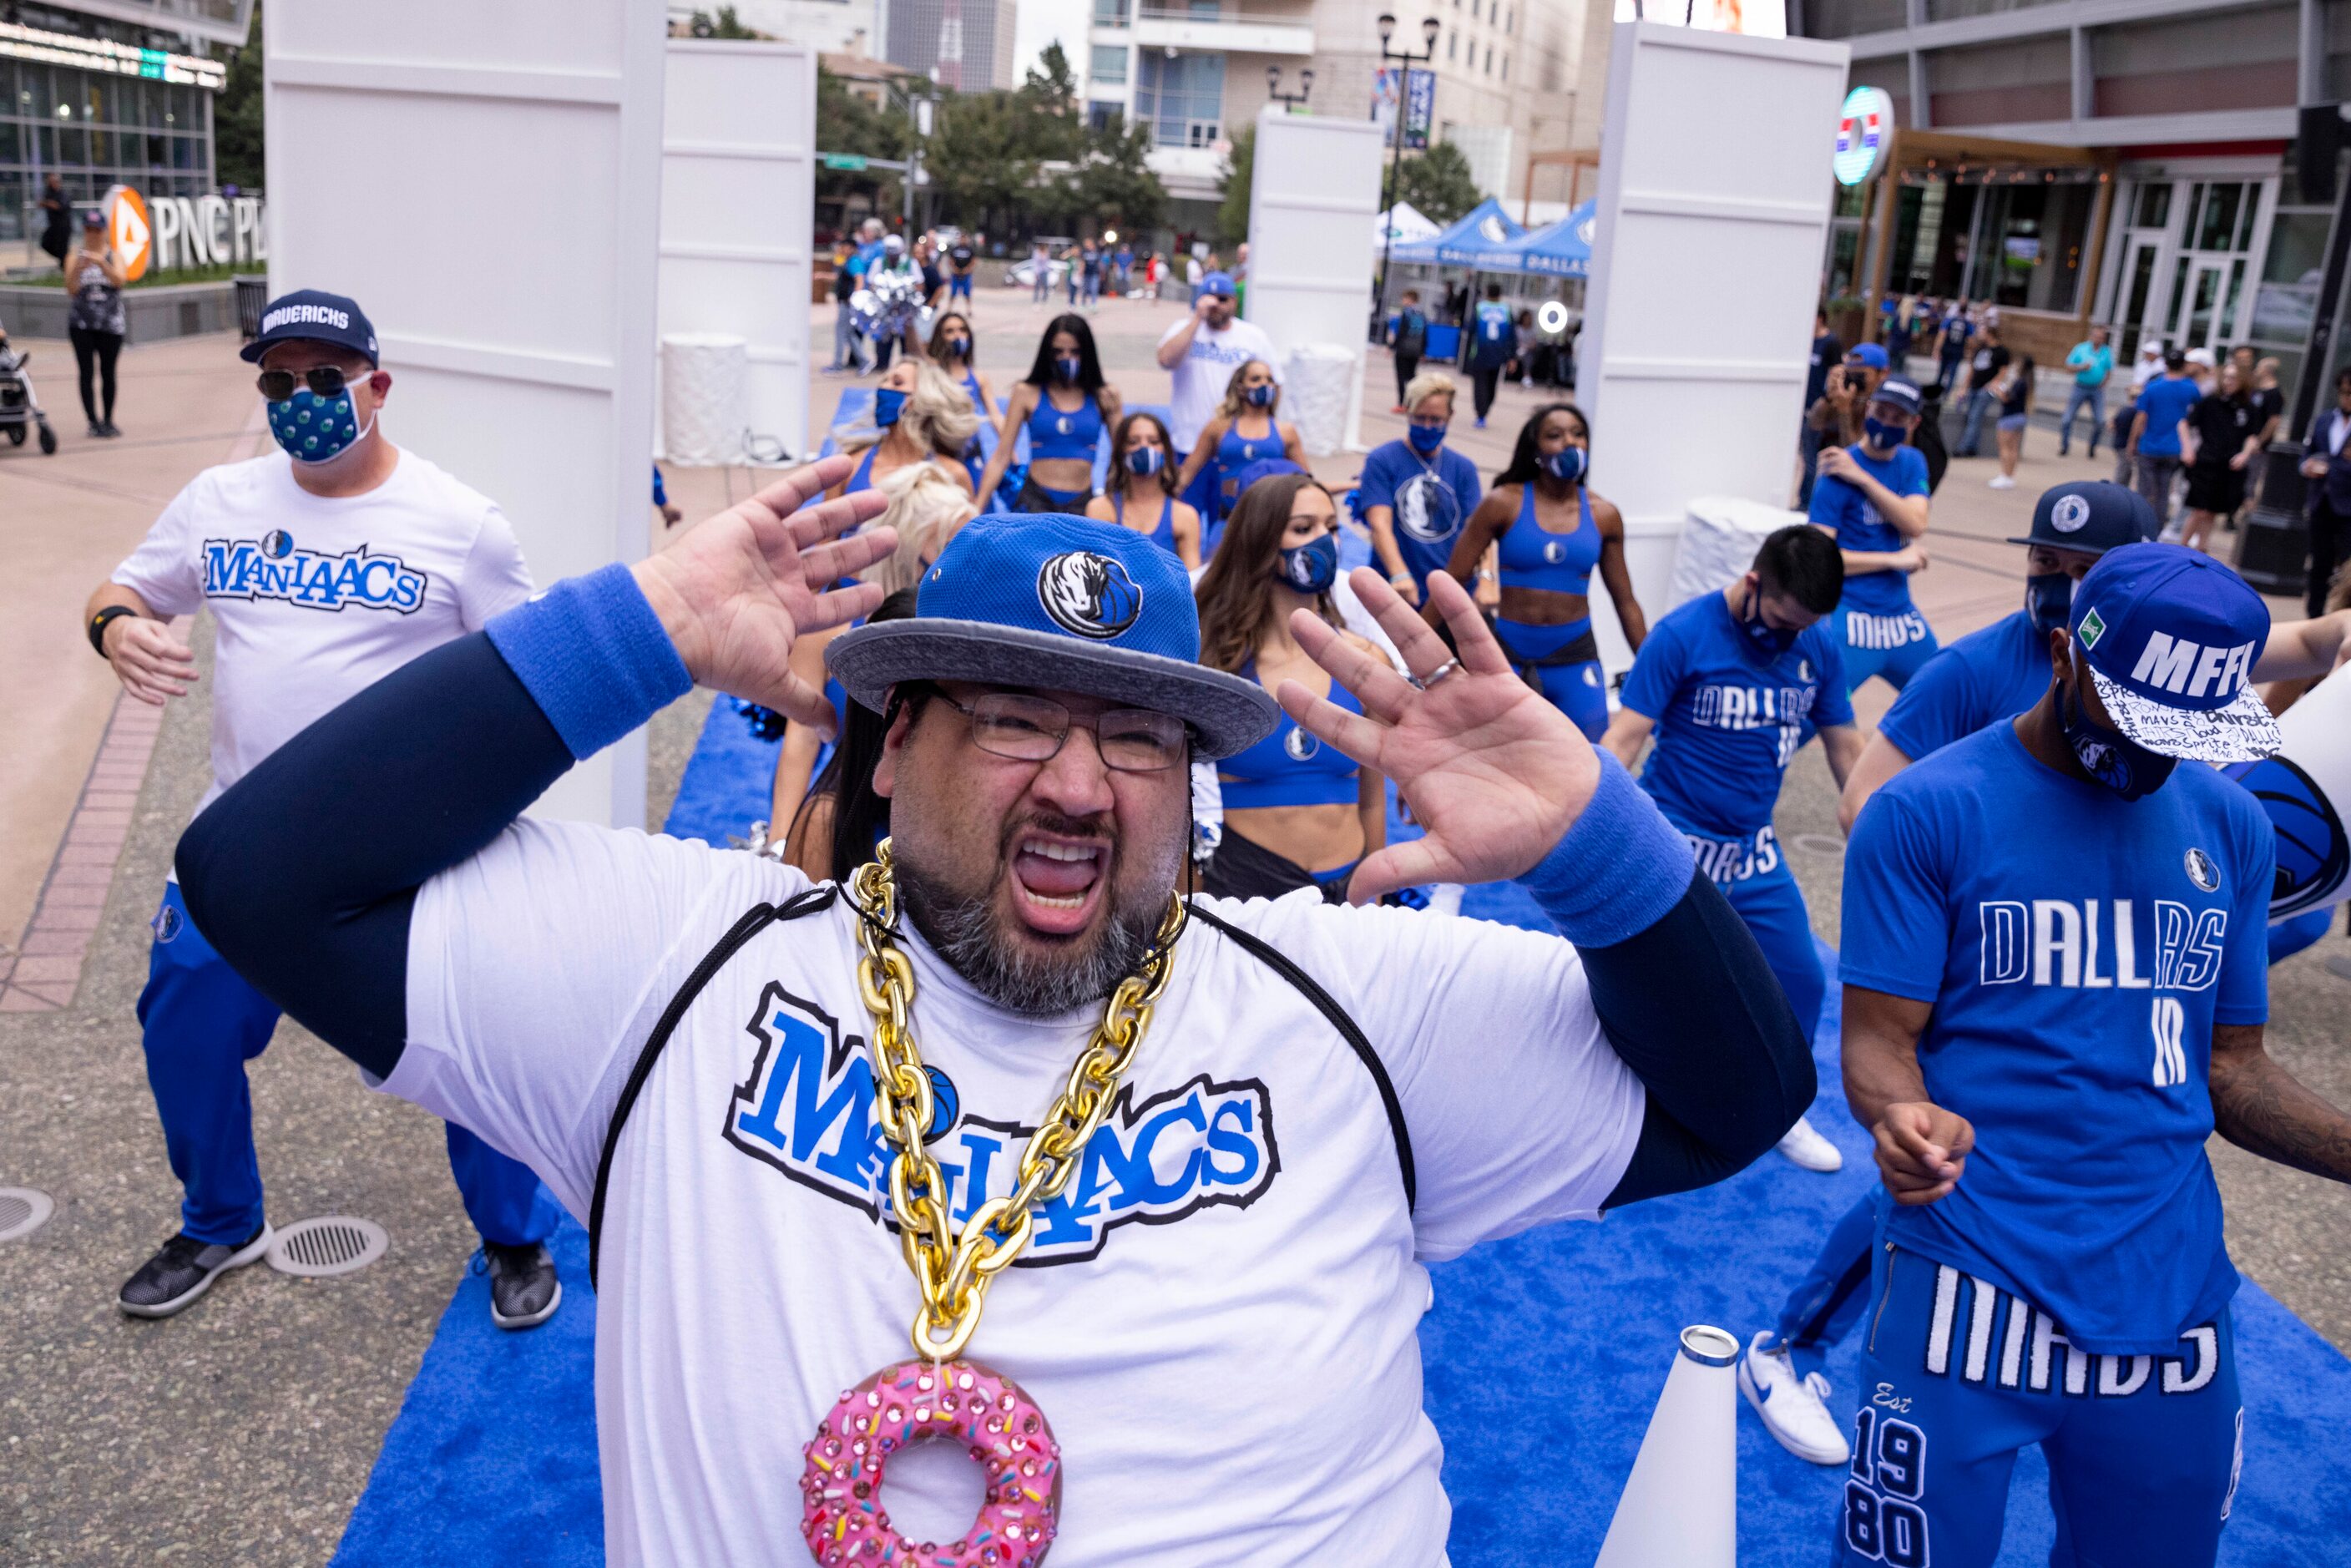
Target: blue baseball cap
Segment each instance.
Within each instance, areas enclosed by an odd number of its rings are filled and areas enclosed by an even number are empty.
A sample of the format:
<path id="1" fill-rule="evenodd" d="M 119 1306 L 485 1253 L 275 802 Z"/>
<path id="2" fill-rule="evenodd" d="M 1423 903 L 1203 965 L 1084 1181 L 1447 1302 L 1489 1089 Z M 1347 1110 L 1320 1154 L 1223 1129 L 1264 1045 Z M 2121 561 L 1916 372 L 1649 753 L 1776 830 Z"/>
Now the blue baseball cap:
<path id="1" fill-rule="evenodd" d="M 1200 293 L 1228 298 L 1236 297 L 1237 291 L 1235 281 L 1229 274 L 1220 271 L 1209 272 L 1203 277 L 1200 287 Z"/>
<path id="2" fill-rule="evenodd" d="M 1178 558 L 1134 529 L 1074 516 L 987 514 L 960 529 L 921 580 L 914 617 L 854 628 L 831 640 L 825 653 L 827 667 L 858 703 L 883 713 L 890 687 L 906 681 L 947 680 L 1080 693 L 1171 714 L 1188 722 L 1198 755 L 1215 760 L 1248 749 L 1275 728 L 1280 710 L 1262 685 L 1198 664 L 1200 633 L 1190 578 Z"/>
<path id="3" fill-rule="evenodd" d="M 1292 474 L 1306 474 L 1308 470 L 1287 457 L 1278 456 L 1259 459 L 1239 469 L 1234 476 L 1236 498 L 1247 493 L 1251 486 L 1266 478 Z"/>
<path id="4" fill-rule="evenodd" d="M 377 340 L 371 322 L 356 303 L 349 298 L 319 290 L 304 289 L 284 295 L 264 306 L 257 336 L 242 349 L 241 356 L 246 362 L 258 362 L 270 349 L 280 343 L 297 340 L 329 343 L 365 356 L 371 366 L 380 366 Z"/>
<path id="5" fill-rule="evenodd" d="M 1871 391 L 1868 400 L 1869 403 L 1885 403 L 1907 414 L 1916 415 L 1921 412 L 1921 394 L 1916 384 L 1903 377 L 1889 377 Z"/>
<path id="6" fill-rule="evenodd" d="M 2109 549 L 2074 588 L 2070 632 L 2114 725 L 2129 739 L 2159 755 L 2215 764 L 2252 761 L 2280 749 L 2278 724 L 2252 685 L 2251 674 L 2270 632 L 2270 614 L 2258 594 L 2231 569 L 2197 551 L 2171 544 L 2141 542 Z"/>
<path id="7" fill-rule="evenodd" d="M 2057 485 L 2043 492 L 2037 503 L 2028 536 L 2010 538 L 2006 542 L 2097 554 L 2151 538 L 2159 530 L 2150 504 L 2132 488 L 2105 480 L 2085 480 Z"/>
<path id="8" fill-rule="evenodd" d="M 1865 342 L 1855 346 L 1847 351 L 1844 361 L 1846 364 L 1878 370 L 1888 369 L 1890 361 L 1886 350 L 1880 344 Z"/>

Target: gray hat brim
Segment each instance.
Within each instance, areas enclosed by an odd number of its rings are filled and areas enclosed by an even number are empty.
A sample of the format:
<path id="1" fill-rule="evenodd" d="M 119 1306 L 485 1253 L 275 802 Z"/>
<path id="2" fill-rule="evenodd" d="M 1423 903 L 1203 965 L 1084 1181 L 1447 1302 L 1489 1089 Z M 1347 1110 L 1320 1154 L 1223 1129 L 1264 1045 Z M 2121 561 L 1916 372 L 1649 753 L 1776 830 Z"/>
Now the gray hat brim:
<path id="1" fill-rule="evenodd" d="M 854 700 L 876 712 L 885 711 L 888 688 L 907 680 L 949 680 L 1079 693 L 1174 715 L 1193 727 L 1197 754 L 1212 761 L 1246 750 L 1274 730 L 1280 712 L 1271 695 L 1258 684 L 1190 662 L 1137 651 L 1089 644 L 1071 637 L 988 622 L 919 617 L 856 627 L 833 639 L 826 649 L 826 666 Z"/>

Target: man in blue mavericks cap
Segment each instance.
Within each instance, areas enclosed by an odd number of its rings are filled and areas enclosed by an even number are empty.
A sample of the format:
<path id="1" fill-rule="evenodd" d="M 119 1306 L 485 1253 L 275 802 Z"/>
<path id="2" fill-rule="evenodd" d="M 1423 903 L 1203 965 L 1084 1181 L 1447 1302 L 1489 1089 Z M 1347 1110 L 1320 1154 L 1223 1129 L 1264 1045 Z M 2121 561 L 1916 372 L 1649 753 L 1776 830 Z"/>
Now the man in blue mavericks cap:
<path id="1" fill-rule="evenodd" d="M 140 546 L 91 597 L 86 618 L 89 640 L 133 698 L 157 705 L 185 694 L 197 667 L 169 621 L 210 607 L 218 629 L 213 681 L 211 801 L 319 716 L 422 653 L 476 628 L 528 596 L 533 585 L 509 527 L 496 505 L 387 436 L 381 417 L 394 378 L 381 367 L 374 329 L 352 299 L 301 289 L 269 302 L 241 357 L 262 367 L 256 380 L 276 451 L 201 473 L 166 508 Z M 120 1311 L 148 1318 L 172 1316 L 196 1301 L 223 1272 L 257 1260 L 270 1246 L 245 1063 L 266 1048 L 280 1011 L 214 950 L 172 882 L 154 917 L 150 978 L 138 1004 L 147 1064 L 172 1173 L 184 1189 L 181 1228 L 119 1291 Z M 560 1214 L 530 1171 L 453 1123 L 447 1129 L 448 1155 L 469 1215 L 484 1238 L 493 1318 L 502 1328 L 530 1328 L 557 1311 L 562 1288 L 545 1243 Z M 351 760 L 360 765 L 398 739 L 390 733 L 354 739 Z M 368 831 L 365 817 L 338 812 L 328 836 Z"/>
<path id="2" fill-rule="evenodd" d="M 954 1380 L 945 1405 L 870 1390 L 883 1423 L 949 1418 L 982 1375 L 1025 1390 L 1040 1534 L 1058 1565 L 1441 1560 L 1448 1520 L 1414 1331 L 1429 1301 L 1424 1264 L 1494 1236 L 1715 1179 L 1768 1150 L 1813 1092 L 1809 1052 L 1750 936 L 1646 797 L 1513 674 L 1459 585 L 1431 580 L 1458 657 L 1369 569 L 1353 584 L 1398 646 L 1409 680 L 1303 613 L 1290 630 L 1361 713 L 1285 682 L 1279 698 L 1305 731 L 1398 782 L 1427 834 L 1365 859 L 1352 897 L 1432 881 L 1522 880 L 1567 938 L 1394 908 L 1176 898 L 1190 835 L 1188 761 L 1239 752 L 1271 729 L 1274 698 L 1202 664 L 1191 586 L 1175 557 L 1119 526 L 1051 515 L 976 519 L 925 573 L 913 617 L 850 630 L 827 649 L 832 674 L 889 725 L 870 787 L 889 801 L 889 839 L 844 887 L 748 853 L 516 815 L 550 780 L 702 682 L 830 727 L 831 705 L 789 671 L 794 639 L 873 608 L 878 587 L 832 587 L 894 548 L 875 492 L 811 506 L 852 465 L 833 458 L 799 471 L 640 564 L 568 581 L 353 698 L 221 798 L 181 848 L 192 906 L 225 953 L 384 1086 L 521 1151 L 589 1227 L 601 1280 L 598 1405 L 608 1551 L 616 1563 L 810 1561 L 796 1542 L 974 1540 L 957 1442 L 896 1455 L 883 1523 L 851 1437 L 813 1441 L 820 1424 L 866 1420 L 859 1380 L 908 1359 L 908 1322 Z M 366 770 L 343 765 L 349 737 L 392 733 L 408 744 Z"/>
<path id="3" fill-rule="evenodd" d="M 1838 1512 L 1839 1561 L 1978 1568 L 1995 1560 L 2016 1451 L 2038 1442 L 2048 1461 L 2060 1562 L 2212 1563 L 2243 1451 L 2229 1301 L 2239 1281 L 2223 1247 L 2221 1206 L 2204 1147 L 2210 1134 L 2312 1173 L 2351 1181 L 2351 1123 L 2265 1055 L 2266 925 L 2275 835 L 2255 801 L 2208 766 L 2260 758 L 2277 747 L 2277 727 L 2249 681 L 2270 626 L 2260 597 L 2223 565 L 2178 546 L 2137 544 L 2109 551 L 2076 585 L 2067 626 L 2049 633 L 2053 680 L 2031 711 L 1948 747 L 1889 781 L 1860 819 L 1848 852 L 1843 906 L 1844 1076 L 1855 1116 L 1871 1129 L 1892 1207 L 1880 1229 L 1853 1458 Z"/>

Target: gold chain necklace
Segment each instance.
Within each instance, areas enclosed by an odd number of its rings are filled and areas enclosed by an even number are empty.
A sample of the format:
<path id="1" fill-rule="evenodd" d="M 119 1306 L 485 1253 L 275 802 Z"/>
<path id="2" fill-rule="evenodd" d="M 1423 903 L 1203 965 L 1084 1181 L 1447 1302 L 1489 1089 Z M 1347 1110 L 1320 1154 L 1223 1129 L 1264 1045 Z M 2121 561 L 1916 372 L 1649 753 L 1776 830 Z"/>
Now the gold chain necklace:
<path id="1" fill-rule="evenodd" d="M 1170 975 L 1186 909 L 1173 894 L 1151 956 L 1111 994 L 1102 1018 L 1021 1155 L 1012 1193 L 979 1203 L 958 1232 L 948 1215 L 945 1177 L 924 1141 L 934 1113 L 933 1091 L 910 1028 L 915 985 L 911 962 L 893 939 L 897 908 L 890 841 L 845 885 L 858 914 L 858 986 L 872 1024 L 869 1041 L 876 1123 L 895 1153 L 888 1182 L 902 1251 L 923 1297 L 909 1333 L 917 1360 L 884 1368 L 841 1396 L 805 1450 L 803 1535 L 820 1562 L 850 1561 L 861 1551 L 913 1551 L 879 1506 L 881 1471 L 889 1453 L 925 1436 L 960 1438 L 990 1475 L 987 1498 L 970 1532 L 952 1547 L 925 1547 L 925 1561 L 1040 1563 L 1056 1530 L 1061 1483 L 1060 1449 L 1035 1403 L 1012 1381 L 960 1357 L 979 1322 L 988 1284 L 1020 1255 L 1033 1237 L 1036 1210 L 1067 1188 L 1142 1041 Z M 981 1555 L 990 1542 L 1010 1550 L 1001 1557 Z"/>

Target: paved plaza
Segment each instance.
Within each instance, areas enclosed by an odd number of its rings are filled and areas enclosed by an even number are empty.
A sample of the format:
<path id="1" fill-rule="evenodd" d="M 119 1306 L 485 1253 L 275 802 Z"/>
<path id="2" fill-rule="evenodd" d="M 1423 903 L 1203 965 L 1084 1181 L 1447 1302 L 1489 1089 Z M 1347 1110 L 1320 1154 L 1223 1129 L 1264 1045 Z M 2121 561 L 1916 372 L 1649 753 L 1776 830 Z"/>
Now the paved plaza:
<path id="1" fill-rule="evenodd" d="M 148 928 L 173 846 L 207 778 L 205 687 L 158 715 L 127 701 L 83 640 L 78 608 L 181 485 L 204 466 L 256 450 L 257 402 L 233 338 L 211 337 L 131 347 L 124 356 L 118 443 L 81 436 L 65 344 L 35 341 L 33 370 L 64 440 L 57 457 L 0 446 L 0 722 L 11 742 L 0 750 L 0 1186 L 34 1186 L 56 1199 L 56 1216 L 30 1239 L 0 1245 L 0 1563 L 16 1565 L 132 1563 L 317 1564 L 329 1557 L 475 1239 L 450 1180 L 440 1126 L 422 1111 L 365 1090 L 351 1065 L 289 1022 L 252 1071 L 256 1127 L 273 1223 L 330 1212 L 369 1217 L 390 1230 L 390 1253 L 357 1276 L 314 1282 L 253 1268 L 231 1275 L 185 1315 L 156 1323 L 123 1318 L 112 1301 L 121 1280 L 175 1228 L 178 1200 L 145 1079 L 133 1005 L 145 975 Z M 2214 1145 L 2236 1262 L 2339 1349 L 2351 1351 L 2351 1190 Z M 2047 484 L 2101 474 L 2108 464 L 2055 458 L 2053 435 L 2036 428 L 2013 492 L 1989 490 L 1990 459 L 1955 463 L 1934 507 L 1933 564 L 1913 591 L 1944 642 L 1998 618 L 2022 602 L 2022 552 L 2009 544 Z M 2272 971 L 2271 1050 L 2323 1096 L 2351 1104 L 2351 984 L 2328 967 L 2347 950 L 2339 933 Z M 1778 821 L 1822 936 L 1836 939 L 1841 847 L 1832 791 L 1816 746 L 1792 768 Z M 1151 351 L 1179 305 L 1113 300 L 1094 318 L 1105 369 L 1131 402 L 1165 402 L 1169 387 Z M 1048 308 L 1011 292 L 986 292 L 975 315 L 982 364 L 1002 393 L 1028 366 Z M 698 692 L 654 720 L 650 824 L 662 821 L 712 699 Z M 1490 478 L 1538 394 L 1507 387 L 1488 431 L 1470 430 L 1466 391 L 1453 441 Z M 742 491 L 747 475 L 672 471 L 671 494 L 696 518 Z M 1384 353 L 1367 366 L 1366 444 L 1402 434 Z M 817 376 L 812 399 L 820 425 L 847 378 Z M 1352 480 L 1359 455 L 1316 459 L 1324 479 Z M 1865 723 L 1883 713 L 1887 694 L 1873 685 L 1857 699 Z M 210 620 L 189 630 L 209 672 Z M 811 326 L 812 344 L 831 344 L 830 306 Z M 1610 490 L 1605 451 L 1594 455 L 1595 488 Z"/>

